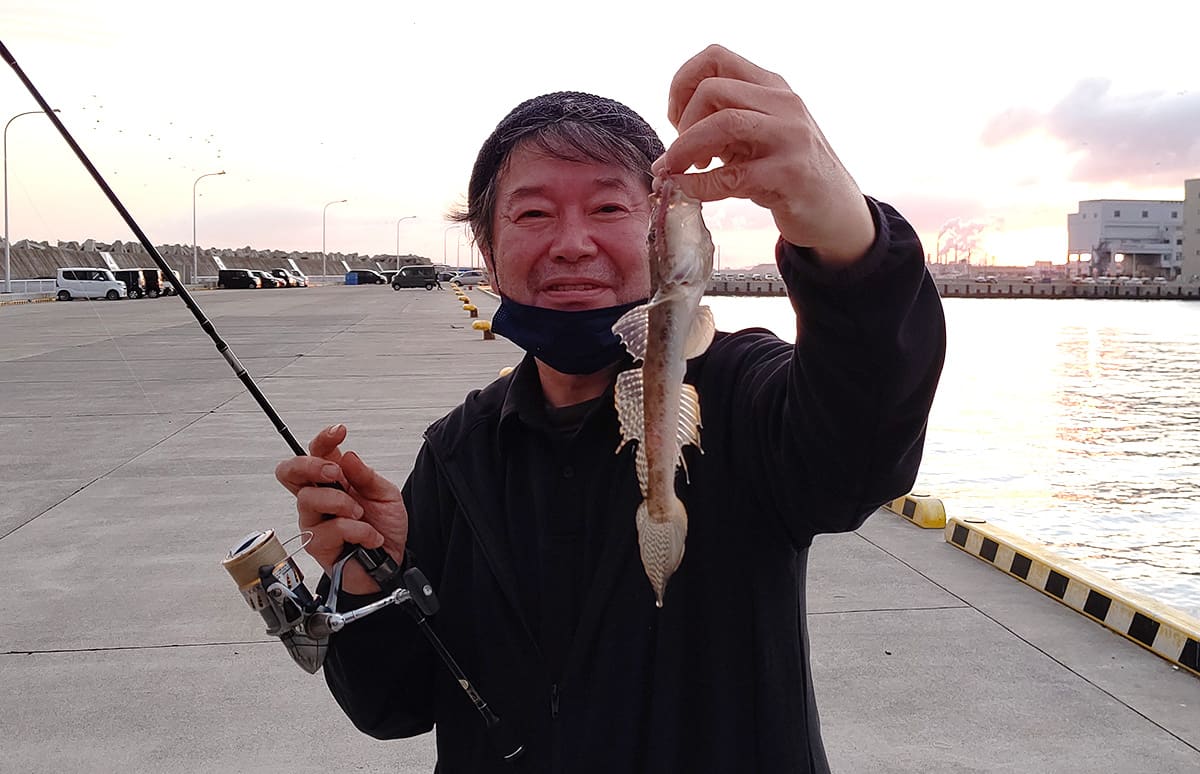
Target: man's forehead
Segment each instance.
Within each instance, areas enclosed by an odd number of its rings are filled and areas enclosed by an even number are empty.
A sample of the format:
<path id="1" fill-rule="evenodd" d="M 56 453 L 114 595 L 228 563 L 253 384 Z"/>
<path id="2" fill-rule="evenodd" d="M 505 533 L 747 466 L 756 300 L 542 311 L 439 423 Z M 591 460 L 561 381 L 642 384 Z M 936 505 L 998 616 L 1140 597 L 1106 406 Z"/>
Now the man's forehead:
<path id="1" fill-rule="evenodd" d="M 615 191 L 636 194 L 645 194 L 645 186 L 631 183 L 627 178 L 608 174 L 600 174 L 590 178 L 583 178 L 573 181 L 571 188 L 578 187 L 588 191 Z M 547 196 L 562 188 L 566 187 L 561 179 L 550 179 L 548 180 L 521 180 L 515 187 L 503 192 L 503 198 L 507 201 L 530 197 Z"/>

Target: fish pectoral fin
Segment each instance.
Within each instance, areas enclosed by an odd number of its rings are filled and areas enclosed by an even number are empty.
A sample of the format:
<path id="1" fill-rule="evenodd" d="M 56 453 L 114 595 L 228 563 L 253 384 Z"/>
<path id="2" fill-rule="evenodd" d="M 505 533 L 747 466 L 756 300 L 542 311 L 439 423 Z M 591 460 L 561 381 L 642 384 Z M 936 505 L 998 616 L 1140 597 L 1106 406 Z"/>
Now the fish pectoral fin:
<path id="1" fill-rule="evenodd" d="M 617 449 L 618 453 L 629 441 L 638 441 L 635 460 L 638 480 L 643 496 L 645 496 L 648 478 L 647 462 L 642 442 L 645 425 L 643 395 L 643 375 L 641 369 L 631 369 L 618 374 L 614 395 L 614 401 L 618 416 L 622 441 Z"/>
<path id="2" fill-rule="evenodd" d="M 635 360 L 644 360 L 647 348 L 649 312 L 650 304 L 643 304 L 628 311 L 614 324 L 612 331 L 620 338 L 623 345 Z"/>
<path id="3" fill-rule="evenodd" d="M 685 358 L 690 359 L 696 357 L 705 352 L 711 344 L 715 333 L 715 322 L 711 308 L 705 305 L 697 307 L 695 315 L 685 343 Z"/>
<path id="4" fill-rule="evenodd" d="M 680 451 L 677 464 L 683 464 L 682 448 L 686 445 L 690 444 L 700 448 L 700 430 L 702 426 L 700 411 L 699 396 L 694 386 L 684 383 L 682 388 L 677 429 L 677 440 Z"/>

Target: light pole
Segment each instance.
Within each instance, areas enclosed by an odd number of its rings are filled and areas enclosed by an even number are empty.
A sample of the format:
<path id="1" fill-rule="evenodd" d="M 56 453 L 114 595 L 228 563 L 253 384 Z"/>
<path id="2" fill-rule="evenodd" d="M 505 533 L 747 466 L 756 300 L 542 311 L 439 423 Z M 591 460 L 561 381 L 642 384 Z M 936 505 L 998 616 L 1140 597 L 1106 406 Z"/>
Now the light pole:
<path id="1" fill-rule="evenodd" d="M 207 173 L 200 176 L 194 181 L 193 188 L 193 264 L 192 283 L 196 285 L 198 274 L 198 254 L 196 234 L 196 217 L 197 185 L 200 180 L 206 177 L 227 174 L 224 170 L 214 173 Z"/>
<path id="2" fill-rule="evenodd" d="M 5 125 L 3 132 L 3 166 L 4 222 L 5 293 L 12 293 L 11 282 L 8 203 L 7 186 L 7 133 L 8 127 L 15 119 L 25 115 L 42 114 L 43 110 L 22 112 L 11 117 Z M 58 113 L 60 109 L 53 109 L 53 112 Z"/>
<path id="3" fill-rule="evenodd" d="M 411 216 L 404 216 L 397 220 L 396 241 L 396 271 L 398 272 L 400 268 L 399 239 L 399 227 L 401 222 L 408 219 L 413 219 L 417 216 L 409 215 Z"/>
<path id="4" fill-rule="evenodd" d="M 462 240 L 465 234 L 462 230 L 456 235 L 456 261 L 459 267 L 462 265 L 461 256 L 461 246 Z"/>
<path id="5" fill-rule="evenodd" d="M 447 257 L 446 239 L 447 239 L 449 231 L 460 227 L 459 224 L 448 226 L 444 231 L 443 240 L 443 264 L 448 266 Z"/>
<path id="6" fill-rule="evenodd" d="M 343 199 L 329 202 L 324 205 L 322 220 L 322 284 L 325 284 L 327 275 L 326 266 L 326 218 L 325 214 L 329 206 L 339 203 L 344 203 L 348 200 Z"/>

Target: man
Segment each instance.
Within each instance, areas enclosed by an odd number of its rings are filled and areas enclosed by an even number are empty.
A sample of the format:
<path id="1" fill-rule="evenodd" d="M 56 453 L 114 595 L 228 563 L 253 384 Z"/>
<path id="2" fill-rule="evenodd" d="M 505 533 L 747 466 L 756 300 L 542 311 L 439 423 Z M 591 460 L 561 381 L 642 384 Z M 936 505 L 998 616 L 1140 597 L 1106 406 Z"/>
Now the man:
<path id="1" fill-rule="evenodd" d="M 327 571 L 347 541 L 409 559 L 428 575 L 442 601 L 435 628 L 526 751 L 520 761 L 505 762 L 487 745 L 484 723 L 410 621 L 397 611 L 381 613 L 333 636 L 325 669 L 332 693 L 360 729 L 381 738 L 407 737 L 436 727 L 441 772 L 515 771 L 608 772 L 827 772 L 808 661 L 804 590 L 807 549 L 817 533 L 854 530 L 878 505 L 908 491 L 919 467 L 926 421 L 944 354 L 944 319 L 915 233 L 895 210 L 862 196 L 800 100 L 782 79 L 715 45 L 684 64 L 671 84 L 668 113 L 680 136 L 666 152 L 646 122 L 620 103 L 578 93 L 548 95 L 519 105 L 485 142 L 473 171 L 466 213 L 502 301 L 495 327 L 530 353 L 511 376 L 494 381 L 430 428 L 403 492 L 341 446 L 348 432 L 339 424 L 313 438 L 310 455 L 281 462 L 276 477 L 297 496 L 301 528 L 314 533 L 307 549 Z M 612 393 L 616 372 L 630 365 L 608 330 L 622 312 L 650 295 L 646 247 L 651 175 L 671 176 L 695 199 L 749 198 L 770 211 L 780 232 L 776 258 L 798 316 L 795 347 L 760 329 L 718 335 L 706 353 L 690 361 L 687 379 L 701 396 L 703 455 L 691 448 L 677 488 L 690 516 L 686 553 L 659 610 L 639 558 L 633 517 L 640 498 L 631 448 L 621 450 Z M 343 589 L 368 596 L 377 588 L 359 568 L 347 568 Z M 682 174 L 718 156 L 725 164 L 709 172 Z M 337 481 L 347 492 L 313 485 Z"/>

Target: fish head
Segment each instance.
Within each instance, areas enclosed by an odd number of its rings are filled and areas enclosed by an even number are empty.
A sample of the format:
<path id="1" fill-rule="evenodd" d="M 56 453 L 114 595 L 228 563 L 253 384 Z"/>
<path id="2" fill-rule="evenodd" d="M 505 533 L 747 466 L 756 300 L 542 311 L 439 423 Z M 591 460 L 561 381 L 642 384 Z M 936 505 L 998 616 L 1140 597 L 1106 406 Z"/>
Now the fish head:
<path id="1" fill-rule="evenodd" d="M 700 201 L 687 196 L 675 182 L 667 178 L 656 182 L 656 189 L 652 196 L 652 211 L 648 239 L 652 286 L 656 294 L 660 289 L 697 288 L 702 293 L 712 273 L 714 247 L 711 236 L 702 218 Z"/>

